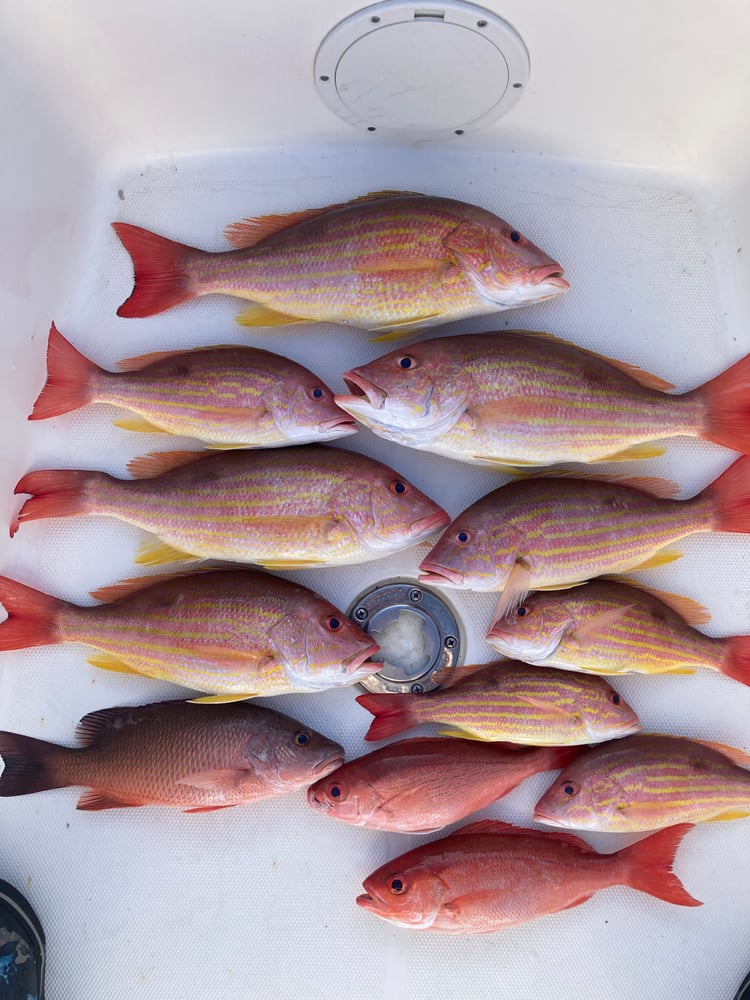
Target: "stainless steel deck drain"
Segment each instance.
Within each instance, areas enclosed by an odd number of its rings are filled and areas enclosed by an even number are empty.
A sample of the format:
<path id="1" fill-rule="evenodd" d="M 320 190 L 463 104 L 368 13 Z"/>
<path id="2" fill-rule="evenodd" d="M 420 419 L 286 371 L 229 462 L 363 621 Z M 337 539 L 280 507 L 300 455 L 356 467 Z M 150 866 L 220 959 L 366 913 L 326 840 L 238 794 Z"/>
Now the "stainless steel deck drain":
<path id="1" fill-rule="evenodd" d="M 529 54 L 518 32 L 495 13 L 466 0 L 444 0 L 436 3 L 411 0 L 384 0 L 353 13 L 328 32 L 315 57 L 315 83 L 322 99 L 344 122 L 377 136 L 416 139 L 454 138 L 483 128 L 507 113 L 524 93 L 530 74 Z"/>
<path id="2" fill-rule="evenodd" d="M 459 663 L 463 644 L 458 620 L 449 606 L 433 592 L 406 579 L 377 584 L 360 595 L 348 610 L 348 614 L 382 646 L 381 652 L 372 659 L 383 661 L 383 668 L 360 683 L 371 692 L 406 693 L 424 693 L 440 686 L 432 677 L 438 669 L 451 667 Z"/>

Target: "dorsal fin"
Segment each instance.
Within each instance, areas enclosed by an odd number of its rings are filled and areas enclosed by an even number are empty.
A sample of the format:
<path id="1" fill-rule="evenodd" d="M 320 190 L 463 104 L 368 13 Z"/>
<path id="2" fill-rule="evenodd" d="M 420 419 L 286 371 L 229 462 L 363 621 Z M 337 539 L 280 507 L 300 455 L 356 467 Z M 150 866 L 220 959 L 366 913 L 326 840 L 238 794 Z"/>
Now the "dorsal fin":
<path id="1" fill-rule="evenodd" d="M 564 843 L 586 853 L 597 853 L 590 845 L 580 838 L 571 834 L 555 831 L 543 831 L 538 829 L 517 827 L 499 820 L 485 819 L 470 824 L 454 832 L 452 836 L 466 835 L 486 833 L 537 837 L 542 839 L 553 840 Z"/>
<path id="2" fill-rule="evenodd" d="M 646 585 L 629 577 L 619 576 L 611 578 L 618 582 L 648 594 L 666 605 L 676 613 L 688 624 L 694 626 L 708 623 L 711 619 L 712 615 L 705 606 L 686 596 L 660 590 Z"/>
<path id="3" fill-rule="evenodd" d="M 660 499 L 671 499 L 677 496 L 681 488 L 676 482 L 657 477 L 632 477 L 619 474 L 602 472 L 589 473 L 555 468 L 534 472 L 532 476 L 521 476 L 518 481 L 531 478 L 535 479 L 566 478 L 578 480 L 595 481 L 636 489 Z"/>
<path id="4" fill-rule="evenodd" d="M 684 743 L 692 743 L 700 745 L 720 754 L 728 759 L 733 763 L 743 768 L 750 768 L 750 754 L 747 753 L 737 748 L 717 742 L 687 737 L 678 736 L 674 734 L 654 732 L 649 731 L 640 733 L 638 738 L 656 736 L 662 739 L 669 739 L 682 741 Z"/>
<path id="5" fill-rule="evenodd" d="M 605 362 L 631 378 L 639 384 L 644 387 L 661 391 L 666 391 L 676 388 L 673 384 L 652 373 L 646 371 L 635 365 L 605 355 L 590 349 L 583 348 L 569 340 L 557 337 L 545 331 L 507 330 L 506 333 L 515 333 L 534 338 L 549 340 L 572 348 L 581 353 Z"/>
<path id="6" fill-rule="evenodd" d="M 128 462 L 126 468 L 135 479 L 146 479 L 155 478 L 164 473 L 210 457 L 203 451 L 186 451 L 154 452 L 142 456 L 138 456 Z"/>
<path id="7" fill-rule="evenodd" d="M 272 214 L 251 218 L 246 218 L 227 226 L 223 233 L 236 249 L 250 248 L 281 231 L 324 214 L 359 203 L 406 195 L 414 196 L 417 192 L 408 192 L 385 190 L 378 192 L 372 192 L 341 203 L 283 214 Z"/>
<path id="8" fill-rule="evenodd" d="M 90 592 L 91 596 L 97 600 L 108 603 L 114 602 L 120 599 L 140 592 L 152 586 L 173 580 L 210 572 L 216 572 L 223 568 L 216 564 L 204 564 L 200 566 L 182 572 L 176 571 L 169 573 L 145 575 L 120 581 L 112 585 L 104 586 Z"/>
<path id="9" fill-rule="evenodd" d="M 244 346 L 233 344 L 217 344 L 187 348 L 159 351 L 144 354 L 139 356 L 129 357 L 117 362 L 116 366 L 119 371 L 126 372 L 140 371 L 144 368 L 163 360 L 177 356 L 224 349 L 247 350 Z M 262 353 L 270 353 L 265 351 Z"/>

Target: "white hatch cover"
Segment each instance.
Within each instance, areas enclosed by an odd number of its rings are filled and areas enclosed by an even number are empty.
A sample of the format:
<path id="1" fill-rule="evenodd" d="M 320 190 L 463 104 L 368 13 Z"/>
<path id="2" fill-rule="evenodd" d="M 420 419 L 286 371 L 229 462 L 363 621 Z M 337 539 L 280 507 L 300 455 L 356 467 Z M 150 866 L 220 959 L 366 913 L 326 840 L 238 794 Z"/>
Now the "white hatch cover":
<path id="1" fill-rule="evenodd" d="M 337 115 L 350 124 L 378 136 L 420 138 L 454 137 L 480 129 L 505 114 L 521 96 L 529 78 L 529 56 L 523 41 L 513 27 L 493 13 L 475 5 L 454 0 L 432 4 L 387 0 L 356 12 L 333 28 L 322 42 L 315 60 L 315 81 L 322 98 Z"/>

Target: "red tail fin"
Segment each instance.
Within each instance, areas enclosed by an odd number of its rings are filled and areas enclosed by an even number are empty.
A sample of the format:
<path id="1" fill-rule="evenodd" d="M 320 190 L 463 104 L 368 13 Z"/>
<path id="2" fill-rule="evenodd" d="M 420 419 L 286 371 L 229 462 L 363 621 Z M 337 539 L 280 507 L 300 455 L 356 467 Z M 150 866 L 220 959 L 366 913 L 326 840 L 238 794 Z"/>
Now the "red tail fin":
<path id="1" fill-rule="evenodd" d="M 61 641 L 58 635 L 55 614 L 65 606 L 64 602 L 6 577 L 0 576 L 0 600 L 9 617 L 0 624 L 0 650 L 10 650 L 57 643 Z"/>
<path id="2" fill-rule="evenodd" d="M 705 398 L 707 405 L 707 425 L 702 435 L 706 439 L 745 454 L 750 454 L 750 354 L 698 389 L 695 393 Z"/>
<path id="3" fill-rule="evenodd" d="M 725 658 L 719 669 L 726 675 L 750 687 L 750 636 L 737 636 L 721 640 L 727 651 Z"/>
<path id="4" fill-rule="evenodd" d="M 684 835 L 694 827 L 690 824 L 681 824 L 658 832 L 618 852 L 618 856 L 625 866 L 623 883 L 635 889 L 674 904 L 686 906 L 698 906 L 703 904 L 688 893 L 677 876 L 672 872 L 672 866 L 677 849 Z"/>
<path id="5" fill-rule="evenodd" d="M 92 375 L 101 370 L 72 346 L 52 323 L 49 334 L 47 354 L 47 380 L 28 419 L 33 420 L 43 419 L 59 415 L 84 406 L 93 399 Z"/>
<path id="6" fill-rule="evenodd" d="M 135 286 L 130 296 L 117 311 L 117 315 L 123 317 L 145 317 L 159 313 L 196 296 L 195 283 L 189 267 L 190 261 L 204 252 L 160 236 L 142 228 L 124 223 L 113 223 L 113 227 L 133 261 Z"/>
<path id="7" fill-rule="evenodd" d="M 420 720 L 412 708 L 413 698 L 419 696 L 394 694 L 367 694 L 357 697 L 356 701 L 375 716 L 365 737 L 366 741 L 376 741 L 407 730 L 419 724 Z"/>
<path id="8" fill-rule="evenodd" d="M 583 752 L 587 748 L 579 746 L 566 746 L 562 747 L 538 748 L 540 756 L 540 765 L 539 770 L 554 770 L 564 768 Z"/>
<path id="9" fill-rule="evenodd" d="M 705 492 L 713 501 L 717 518 L 714 530 L 729 532 L 750 532 L 750 457 L 746 456 L 734 462 Z"/>
<path id="10" fill-rule="evenodd" d="M 102 475 L 97 472 L 69 470 L 42 470 L 29 473 L 20 480 L 15 489 L 15 494 L 28 493 L 33 495 L 25 502 L 11 524 L 10 535 L 14 536 L 21 522 L 52 517 L 70 516 L 89 512 L 94 508 L 87 494 L 87 485 Z"/>
<path id="11" fill-rule="evenodd" d="M 23 795 L 54 788 L 67 786 L 68 781 L 58 775 L 60 757 L 71 752 L 54 744 L 9 732 L 0 732 L 0 751 L 4 764 L 4 769 L 0 778 L 0 796 L 10 796 Z"/>

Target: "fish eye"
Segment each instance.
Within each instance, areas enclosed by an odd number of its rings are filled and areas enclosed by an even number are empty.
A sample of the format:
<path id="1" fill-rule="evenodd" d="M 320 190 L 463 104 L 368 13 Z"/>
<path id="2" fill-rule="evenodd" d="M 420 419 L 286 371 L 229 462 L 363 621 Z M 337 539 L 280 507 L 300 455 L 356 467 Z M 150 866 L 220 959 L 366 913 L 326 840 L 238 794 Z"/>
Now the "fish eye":
<path id="1" fill-rule="evenodd" d="M 334 632 L 341 630 L 342 624 L 341 619 L 335 616 L 330 616 L 326 619 L 325 624 L 326 627 L 329 631 Z"/>
<path id="2" fill-rule="evenodd" d="M 398 359 L 398 365 L 403 369 L 412 369 L 415 365 L 415 361 L 413 357 L 409 356 L 403 356 Z"/>
<path id="3" fill-rule="evenodd" d="M 516 612 L 517 616 L 522 617 L 526 615 L 528 611 L 528 609 L 524 606 L 520 606 L 517 610 Z"/>
<path id="4" fill-rule="evenodd" d="M 301 747 L 309 744 L 310 740 L 310 734 L 304 731 L 302 731 L 295 734 L 294 741 L 296 745 Z"/>
<path id="5" fill-rule="evenodd" d="M 460 544 L 464 544 L 468 543 L 471 539 L 471 533 L 465 530 L 459 530 L 456 535 L 456 539 Z"/>
<path id="6" fill-rule="evenodd" d="M 335 782 L 328 786 L 327 793 L 329 798 L 336 800 L 342 800 L 346 797 L 343 788 L 337 783 Z"/>
<path id="7" fill-rule="evenodd" d="M 397 874 L 389 879 L 387 885 L 389 890 L 394 894 L 401 894 L 405 892 L 407 888 L 407 881 Z"/>
<path id="8" fill-rule="evenodd" d="M 516 231 L 510 231 L 509 236 L 510 240 L 516 244 L 522 242 L 522 237 L 520 233 Z"/>
<path id="9" fill-rule="evenodd" d="M 565 781 L 562 785 L 562 790 L 564 795 L 571 797 L 577 793 L 578 789 L 574 783 L 570 781 Z"/>
<path id="10" fill-rule="evenodd" d="M 408 489 L 407 484 L 400 480 L 393 480 L 390 484 L 389 488 L 391 492 L 397 495 L 402 495 L 406 494 Z"/>
<path id="11" fill-rule="evenodd" d="M 315 400 L 319 400 L 323 398 L 325 394 L 323 388 L 317 386 L 312 388 L 309 392 L 310 397 Z"/>
<path id="12" fill-rule="evenodd" d="M 619 705 L 621 702 L 621 696 L 617 692 L 613 692 L 611 696 L 611 700 L 614 705 Z"/>

